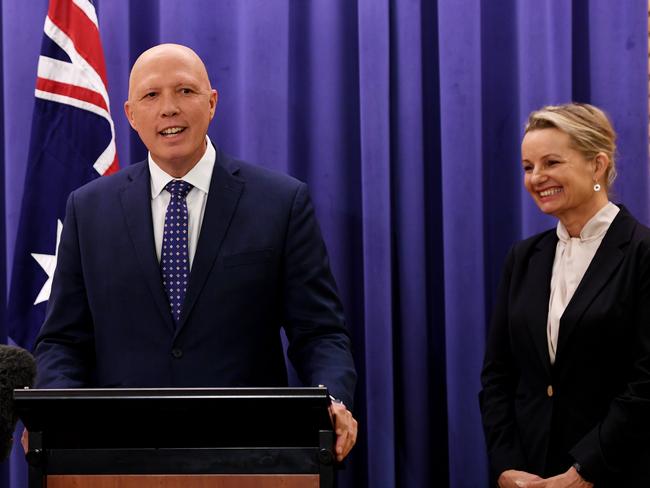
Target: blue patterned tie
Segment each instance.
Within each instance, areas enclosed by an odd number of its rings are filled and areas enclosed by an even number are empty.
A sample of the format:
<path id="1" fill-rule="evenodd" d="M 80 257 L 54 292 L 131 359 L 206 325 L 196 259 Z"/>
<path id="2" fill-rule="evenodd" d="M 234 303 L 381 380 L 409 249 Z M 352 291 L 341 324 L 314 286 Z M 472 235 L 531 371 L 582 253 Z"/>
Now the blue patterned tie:
<path id="1" fill-rule="evenodd" d="M 173 180 L 164 187 L 171 195 L 170 201 L 166 211 L 161 258 L 161 264 L 163 284 L 168 297 L 173 317 L 177 325 L 180 320 L 181 310 L 185 295 L 190 271 L 188 247 L 188 211 L 185 197 L 194 186 L 182 180 Z"/>

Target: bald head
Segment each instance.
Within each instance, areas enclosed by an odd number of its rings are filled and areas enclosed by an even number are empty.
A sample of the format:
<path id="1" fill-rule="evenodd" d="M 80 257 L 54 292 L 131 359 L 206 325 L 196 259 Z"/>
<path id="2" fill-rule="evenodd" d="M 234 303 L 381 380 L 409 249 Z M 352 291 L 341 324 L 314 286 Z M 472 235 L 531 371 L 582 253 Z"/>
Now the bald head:
<path id="1" fill-rule="evenodd" d="M 183 175 L 193 167 L 205 151 L 207 130 L 215 112 L 217 101 L 217 93 L 211 86 L 205 65 L 196 53 L 188 47 L 175 44 L 164 44 L 153 47 L 141 54 L 133 65 L 129 80 L 129 94 L 124 106 L 125 112 L 131 125 L 138 133 L 155 163 L 172 176 L 179 177 Z"/>
<path id="2" fill-rule="evenodd" d="M 129 81 L 129 100 L 131 100 L 134 88 L 142 78 L 152 71 L 152 67 L 162 65 L 169 66 L 176 66 L 182 69 L 186 69 L 194 75 L 201 84 L 201 88 L 208 91 L 211 91 L 211 86 L 206 68 L 200 57 L 189 47 L 178 44 L 167 43 L 155 46 L 143 52 L 136 60 L 131 70 Z"/>

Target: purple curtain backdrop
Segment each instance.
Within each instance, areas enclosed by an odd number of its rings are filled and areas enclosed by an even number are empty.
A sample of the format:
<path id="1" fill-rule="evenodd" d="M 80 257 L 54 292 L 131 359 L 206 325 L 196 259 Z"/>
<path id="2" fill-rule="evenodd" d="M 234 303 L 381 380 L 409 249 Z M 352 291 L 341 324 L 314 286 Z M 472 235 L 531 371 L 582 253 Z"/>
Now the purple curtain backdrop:
<path id="1" fill-rule="evenodd" d="M 650 204 L 648 164 L 647 1 L 557 0 L 195 0 L 95 0 L 105 53 L 120 164 L 142 160 L 146 152 L 123 116 L 129 66 L 141 51 L 160 42 L 179 42 L 193 47 L 205 61 L 220 98 L 210 137 L 234 156 L 289 173 L 309 182 L 348 316 L 360 378 L 355 411 L 361 426 L 359 441 L 341 477 L 341 487 L 487 487 L 487 466 L 477 398 L 487 322 L 503 257 L 512 242 L 553 225 L 553 220 L 540 214 L 523 190 L 518 147 L 527 113 L 541 105 L 575 100 L 595 103 L 608 110 L 619 133 L 619 176 L 615 200 L 624 203 L 642 222 L 649 223 Z M 36 68 L 48 0 L 3 0 L 0 15 L 2 39 L 0 85 L 2 169 L 0 179 L 5 189 L 0 226 L 6 237 L 0 245 L 3 314 L 18 222 L 28 148 Z M 26 487 L 24 460 L 16 456 L 0 468 L 0 487 Z M 0 342 L 7 338 L 1 321 Z"/>

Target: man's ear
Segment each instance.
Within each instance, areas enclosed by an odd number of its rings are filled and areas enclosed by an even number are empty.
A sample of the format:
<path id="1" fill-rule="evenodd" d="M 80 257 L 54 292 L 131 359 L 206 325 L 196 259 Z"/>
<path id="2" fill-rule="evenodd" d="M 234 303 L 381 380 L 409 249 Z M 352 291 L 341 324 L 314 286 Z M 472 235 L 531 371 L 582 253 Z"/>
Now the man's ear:
<path id="1" fill-rule="evenodd" d="M 137 131 L 135 120 L 133 115 L 133 111 L 129 101 L 127 100 L 124 104 L 124 109 L 126 116 L 127 119 L 132 128 Z"/>
<path id="2" fill-rule="evenodd" d="M 215 114 L 218 101 L 218 91 L 215 89 L 211 89 L 209 102 L 210 106 L 210 120 L 212 120 Z"/>

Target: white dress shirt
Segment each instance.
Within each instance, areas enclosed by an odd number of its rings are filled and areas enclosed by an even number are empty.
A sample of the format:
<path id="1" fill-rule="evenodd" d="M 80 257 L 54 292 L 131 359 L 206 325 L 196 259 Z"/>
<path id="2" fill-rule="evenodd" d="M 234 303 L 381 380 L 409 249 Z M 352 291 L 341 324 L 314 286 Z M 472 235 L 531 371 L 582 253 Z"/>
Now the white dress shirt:
<path id="1" fill-rule="evenodd" d="M 557 230 L 558 239 L 553 267 L 550 290 L 549 310 L 547 324 L 547 331 L 548 347 L 551 364 L 555 362 L 560 324 L 560 320 L 612 222 L 620 210 L 614 203 L 608 202 L 602 209 L 587 222 L 581 231 L 579 237 L 571 237 L 563 224 L 558 221 Z"/>
<path id="2" fill-rule="evenodd" d="M 181 179 L 193 185 L 186 198 L 188 210 L 189 256 L 190 267 L 192 266 L 204 215 L 212 174 L 216 159 L 216 150 L 206 134 L 207 145 L 205 153 L 193 168 Z M 151 205 L 154 236 L 157 258 L 160 263 L 165 218 L 167 207 L 170 201 L 170 194 L 163 188 L 174 178 L 161 169 L 153 160 L 149 152 L 148 162 L 151 179 Z"/>

